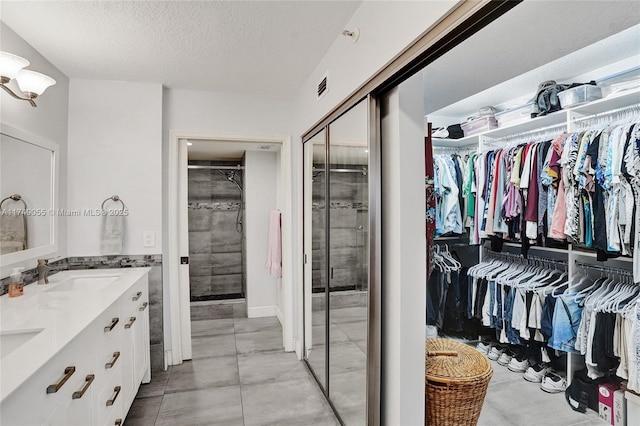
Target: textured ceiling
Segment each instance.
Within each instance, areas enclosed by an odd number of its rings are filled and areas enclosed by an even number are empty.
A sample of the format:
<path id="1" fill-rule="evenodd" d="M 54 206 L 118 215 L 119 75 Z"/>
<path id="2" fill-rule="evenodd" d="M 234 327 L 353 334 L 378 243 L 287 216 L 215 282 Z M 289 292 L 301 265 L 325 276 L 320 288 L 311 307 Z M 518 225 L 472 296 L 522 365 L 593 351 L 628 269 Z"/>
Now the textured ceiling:
<path id="1" fill-rule="evenodd" d="M 209 90 L 279 97 L 292 97 L 339 35 L 362 1 L 22 1 L 1 1 L 0 19 L 10 27 L 70 78 L 102 79 L 161 83 L 170 88 Z"/>

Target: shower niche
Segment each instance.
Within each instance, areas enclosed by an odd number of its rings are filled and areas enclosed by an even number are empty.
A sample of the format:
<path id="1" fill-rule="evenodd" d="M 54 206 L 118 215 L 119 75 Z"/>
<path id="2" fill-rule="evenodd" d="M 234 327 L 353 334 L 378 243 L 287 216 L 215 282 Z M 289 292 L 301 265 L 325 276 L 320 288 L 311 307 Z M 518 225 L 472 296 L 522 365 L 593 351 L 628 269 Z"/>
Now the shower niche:
<path id="1" fill-rule="evenodd" d="M 244 298 L 246 291 L 245 273 L 244 192 L 244 159 L 240 161 L 220 161 L 188 160 L 188 201 L 189 247 L 190 264 L 189 273 L 191 296 L 191 302 L 199 301 Z"/>

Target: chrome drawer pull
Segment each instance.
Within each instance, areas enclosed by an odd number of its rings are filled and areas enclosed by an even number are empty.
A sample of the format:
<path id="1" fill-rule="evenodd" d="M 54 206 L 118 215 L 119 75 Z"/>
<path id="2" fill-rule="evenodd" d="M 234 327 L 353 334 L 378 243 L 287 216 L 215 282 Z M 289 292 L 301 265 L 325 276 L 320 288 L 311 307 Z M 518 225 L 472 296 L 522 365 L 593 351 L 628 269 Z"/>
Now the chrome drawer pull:
<path id="1" fill-rule="evenodd" d="M 114 317 L 111 322 L 108 326 L 104 327 L 104 332 L 109 332 L 113 330 L 113 329 L 119 321 L 119 318 L 116 318 Z"/>
<path id="2" fill-rule="evenodd" d="M 139 309 L 139 311 L 143 311 L 147 308 L 148 304 L 148 302 L 144 302 L 142 306 Z"/>
<path id="3" fill-rule="evenodd" d="M 114 397 L 106 402 L 106 406 L 112 406 L 116 400 L 121 390 L 121 388 L 120 386 L 116 386 L 114 389 L 115 395 L 114 393 Z"/>
<path id="4" fill-rule="evenodd" d="M 109 369 L 113 367 L 118 359 L 120 355 L 120 352 L 114 352 L 113 355 L 113 359 L 109 362 L 105 364 L 105 369 Z"/>
<path id="5" fill-rule="evenodd" d="M 65 368 L 64 373 L 65 374 L 61 380 L 58 383 L 50 385 L 47 387 L 46 392 L 47 394 L 56 393 L 66 382 L 74 373 L 76 370 L 75 366 L 70 366 Z"/>
<path id="6" fill-rule="evenodd" d="M 133 324 L 136 320 L 136 317 L 131 317 L 129 323 L 125 324 L 124 328 L 126 329 L 130 329 Z"/>
<path id="7" fill-rule="evenodd" d="M 135 296 L 132 297 L 132 300 L 135 301 L 140 300 L 138 299 L 142 296 L 142 292 L 137 292 Z"/>
<path id="8" fill-rule="evenodd" d="M 114 422 L 114 426 L 121 426 L 122 424 L 122 419 L 116 419 L 115 424 Z"/>
<path id="9" fill-rule="evenodd" d="M 85 384 L 81 390 L 77 391 L 72 394 L 72 399 L 78 399 L 82 398 L 85 393 L 88 389 L 94 380 L 95 379 L 95 375 L 91 374 L 92 375 L 87 375 L 86 378 Z"/>

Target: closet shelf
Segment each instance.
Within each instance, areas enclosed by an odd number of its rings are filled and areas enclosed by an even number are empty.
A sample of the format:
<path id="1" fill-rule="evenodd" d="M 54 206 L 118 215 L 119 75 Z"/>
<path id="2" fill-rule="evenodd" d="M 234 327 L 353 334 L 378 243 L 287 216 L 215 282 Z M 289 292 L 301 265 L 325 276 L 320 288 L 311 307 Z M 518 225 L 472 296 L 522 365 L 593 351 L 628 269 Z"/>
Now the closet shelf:
<path id="1" fill-rule="evenodd" d="M 499 128 L 486 131 L 478 134 L 454 140 L 450 139 L 445 139 L 433 138 L 433 147 L 453 147 L 468 148 L 479 143 L 480 137 L 485 140 L 492 140 L 499 139 L 521 133 L 533 132 L 540 129 L 556 126 L 568 125 L 569 121 L 569 117 L 584 116 L 603 113 L 623 107 L 640 103 L 640 89 L 635 89 L 616 94 L 594 101 L 571 108 L 565 109 L 540 117 L 533 118 L 527 121 Z"/>
<path id="2" fill-rule="evenodd" d="M 490 139 L 497 139 L 520 133 L 535 131 L 535 130 L 552 126 L 566 124 L 567 121 L 566 110 L 556 112 L 543 116 L 534 118 L 530 120 L 512 125 L 488 131 L 482 134 L 483 137 Z"/>
<path id="3" fill-rule="evenodd" d="M 631 90 L 622 92 L 585 104 L 577 106 L 569 110 L 582 115 L 588 115 L 597 114 L 628 106 L 631 105 L 640 103 L 640 89 Z"/>
<path id="4" fill-rule="evenodd" d="M 479 135 L 471 135 L 463 138 L 457 139 L 432 138 L 432 144 L 434 148 L 441 147 L 465 148 L 468 149 L 472 148 L 477 147 L 479 140 Z"/>

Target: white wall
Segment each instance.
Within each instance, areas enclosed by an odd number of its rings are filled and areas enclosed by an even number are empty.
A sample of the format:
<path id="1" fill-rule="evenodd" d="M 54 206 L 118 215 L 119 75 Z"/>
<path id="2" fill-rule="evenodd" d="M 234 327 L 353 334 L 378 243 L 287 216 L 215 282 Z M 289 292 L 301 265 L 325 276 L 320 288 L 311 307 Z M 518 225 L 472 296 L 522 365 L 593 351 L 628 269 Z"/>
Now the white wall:
<path id="1" fill-rule="evenodd" d="M 161 254 L 162 230 L 162 87 L 158 84 L 73 79 L 70 85 L 68 162 L 68 209 L 98 209 L 106 198 L 113 195 L 119 195 L 130 211 L 125 220 L 125 242 L 122 254 Z M 69 217 L 68 232 L 68 256 L 89 256 L 100 255 L 100 231 L 102 218 L 95 216 Z M 146 230 L 154 232 L 156 237 L 156 247 L 143 247 L 143 234 Z M 109 202 L 104 207 L 115 206 Z"/>
<path id="2" fill-rule="evenodd" d="M 242 135 L 269 136 L 283 136 L 292 134 L 293 112 L 293 106 L 290 101 L 279 99 L 241 95 L 226 93 L 203 91 L 164 89 L 164 137 L 168 139 L 168 131 L 174 130 L 204 133 Z"/>
<path id="3" fill-rule="evenodd" d="M 270 212 L 277 209 L 278 195 L 278 180 L 277 175 L 280 167 L 276 153 L 269 152 L 247 151 L 245 155 L 244 185 L 245 197 L 245 231 L 247 243 L 245 250 L 246 260 L 246 289 L 247 311 L 250 318 L 276 315 L 278 303 L 278 290 L 281 280 L 270 276 L 266 270 L 269 230 L 269 222 Z"/>
<path id="4" fill-rule="evenodd" d="M 382 330 L 382 400 L 383 424 L 392 425 L 416 425 L 424 423 L 424 325 L 426 321 L 426 258 L 424 171 L 424 147 L 422 81 L 421 75 L 417 74 L 392 91 L 382 104 L 382 208 L 382 271 L 383 315 Z"/>
<path id="5" fill-rule="evenodd" d="M 59 145 L 59 165 L 58 206 L 65 206 L 67 198 L 66 177 L 67 169 L 68 108 L 69 96 L 69 79 L 31 46 L 27 43 L 4 23 L 0 21 L 0 50 L 9 52 L 24 57 L 31 62 L 29 69 L 47 74 L 56 80 L 56 84 L 48 88 L 42 96 L 36 100 L 38 106 L 34 108 L 24 101 L 17 101 L 4 91 L 0 91 L 0 121 L 22 130 L 52 141 Z M 58 251 L 46 257 L 66 256 L 67 249 L 66 226 L 66 218 L 58 218 Z M 17 264 L 13 266 L 23 266 L 28 269 L 36 267 L 36 258 Z M 11 265 L 3 265 L 1 277 L 8 276 Z M 28 162 L 24 162 L 24 166 L 28 167 Z M 10 82 L 12 87 L 16 82 Z"/>
<path id="6" fill-rule="evenodd" d="M 169 151 L 169 137 L 171 131 L 204 135 L 234 135 L 249 139 L 253 137 L 291 137 L 293 126 L 293 103 L 287 100 L 207 91 L 181 90 L 164 88 L 163 93 L 163 169 L 168 171 Z M 167 268 L 163 268 L 164 297 L 165 307 L 169 307 L 169 280 Z M 166 347 L 171 347 L 171 331 L 169 315 L 166 311 L 164 326 Z M 167 202 L 168 174 L 163 172 L 162 179 L 164 200 L 162 209 L 168 209 Z M 168 231 L 167 215 L 163 217 L 163 230 Z M 163 252 L 168 254 L 168 247 L 166 239 L 163 243 Z M 294 274 L 294 289 L 297 288 Z M 298 160 L 294 157 L 292 163 Z M 294 208 L 296 203 L 294 198 Z"/>
<path id="7" fill-rule="evenodd" d="M 300 135 L 335 107 L 359 86 L 372 76 L 406 47 L 420 36 L 459 2 L 455 0 L 446 1 L 388 1 L 376 2 L 366 1 L 358 8 L 345 28 L 350 29 L 358 27 L 361 32 L 358 41 L 354 44 L 350 38 L 336 34 L 335 41 L 301 88 L 296 99 L 296 125 Z M 316 99 L 317 84 L 327 70 L 329 91 L 320 100 Z"/>

